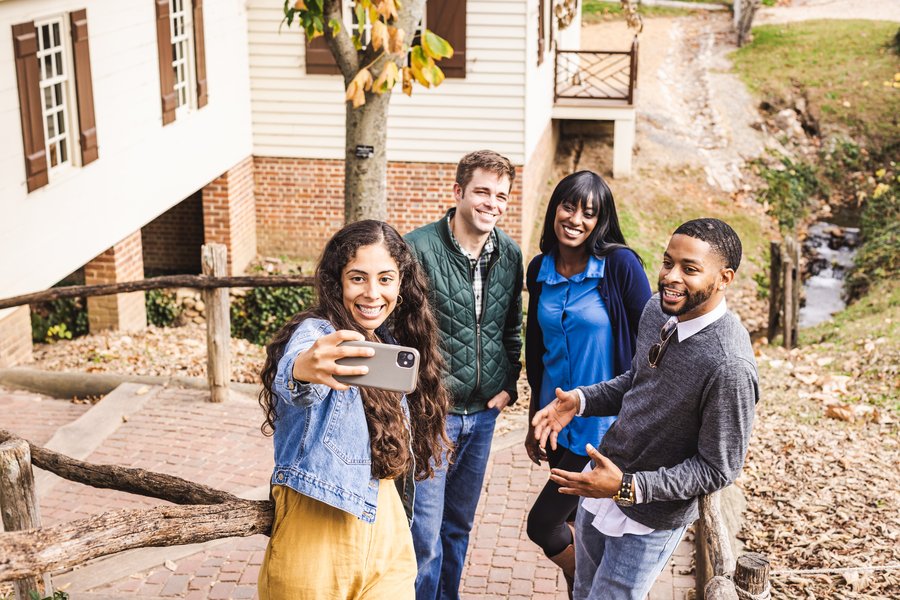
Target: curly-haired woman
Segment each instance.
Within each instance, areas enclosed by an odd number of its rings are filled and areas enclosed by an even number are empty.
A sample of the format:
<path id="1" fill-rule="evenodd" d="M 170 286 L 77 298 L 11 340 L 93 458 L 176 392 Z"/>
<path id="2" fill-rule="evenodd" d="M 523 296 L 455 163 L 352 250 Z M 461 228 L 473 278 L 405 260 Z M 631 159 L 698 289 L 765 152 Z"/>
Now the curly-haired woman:
<path id="1" fill-rule="evenodd" d="M 264 433 L 274 432 L 275 466 L 271 481 L 276 510 L 272 533 L 259 576 L 259 592 L 262 600 L 341 598 L 413 598 L 416 564 L 409 525 L 415 481 L 430 477 L 449 444 L 443 429 L 449 401 L 441 382 L 442 360 L 438 351 L 437 326 L 428 303 L 426 279 L 405 242 L 393 228 L 383 222 L 368 220 L 347 225 L 328 241 L 315 272 L 317 305 L 297 315 L 277 333 L 267 349 L 260 403 L 265 411 Z M 340 358 L 371 355 L 372 349 L 340 345 L 347 340 L 365 340 L 413 346 L 420 354 L 417 390 L 408 395 L 342 384 L 333 377 L 366 373 L 366 367 L 338 365 Z"/>

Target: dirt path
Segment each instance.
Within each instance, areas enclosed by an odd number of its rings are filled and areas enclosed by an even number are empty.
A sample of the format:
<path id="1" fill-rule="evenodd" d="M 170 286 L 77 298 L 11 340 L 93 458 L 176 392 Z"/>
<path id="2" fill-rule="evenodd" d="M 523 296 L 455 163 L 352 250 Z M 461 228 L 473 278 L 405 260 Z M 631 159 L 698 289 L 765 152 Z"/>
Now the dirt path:
<path id="1" fill-rule="evenodd" d="M 742 184 L 739 168 L 744 161 L 760 154 L 764 146 L 763 135 L 750 126 L 758 120 L 754 101 L 736 76 L 731 73 L 727 54 L 734 49 L 729 17 L 720 13 L 679 19 L 647 19 L 640 40 L 640 59 L 637 110 L 637 151 L 635 159 L 638 170 L 693 167 L 703 169 L 710 184 L 726 192 L 736 191 Z M 622 21 L 587 26 L 582 33 L 583 48 L 609 49 L 627 46 L 633 34 Z"/>
<path id="2" fill-rule="evenodd" d="M 758 12 L 754 21 L 755 25 L 782 23 L 818 19 L 853 19 L 876 20 L 900 22 L 900 3 L 896 0 L 793 0 L 789 6 L 762 7 Z"/>

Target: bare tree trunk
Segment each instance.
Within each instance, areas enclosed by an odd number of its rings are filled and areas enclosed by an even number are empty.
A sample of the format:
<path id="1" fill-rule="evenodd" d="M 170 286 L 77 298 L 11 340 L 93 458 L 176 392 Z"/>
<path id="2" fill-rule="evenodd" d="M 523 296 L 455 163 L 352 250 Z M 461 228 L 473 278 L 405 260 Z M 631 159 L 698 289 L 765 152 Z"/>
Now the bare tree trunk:
<path id="1" fill-rule="evenodd" d="M 387 186 L 386 181 L 387 159 L 386 153 L 388 109 L 391 96 L 390 91 L 383 94 L 366 93 L 366 104 L 354 109 L 351 103 L 346 103 L 345 174 L 345 221 L 349 223 L 365 219 L 387 220 Z"/>
<path id="2" fill-rule="evenodd" d="M 736 6 L 740 3 L 739 12 L 736 13 L 737 19 L 736 27 L 737 31 L 737 43 L 738 47 L 742 47 L 749 39 L 753 20 L 756 12 L 760 5 L 760 0 L 735 0 Z"/>
<path id="3" fill-rule="evenodd" d="M 349 223 L 364 219 L 387 220 L 387 186 L 386 181 L 387 159 L 386 151 L 388 106 L 392 95 L 389 91 L 382 94 L 367 92 L 365 104 L 355 110 L 350 102 L 346 102 L 345 143 L 345 221 Z M 383 50 L 376 51 L 370 47 L 359 53 L 355 50 L 345 28 L 336 35 L 326 26 L 325 31 L 326 41 L 343 75 L 346 88 L 362 68 L 371 68 L 376 78 L 386 60 L 394 60 L 400 68 L 405 65 L 406 53 L 378 56 Z M 403 0 L 395 25 L 403 31 L 405 44 L 410 45 L 424 14 L 426 0 Z M 341 10 L 340 0 L 324 0 L 325 23 L 332 19 L 340 20 Z"/>

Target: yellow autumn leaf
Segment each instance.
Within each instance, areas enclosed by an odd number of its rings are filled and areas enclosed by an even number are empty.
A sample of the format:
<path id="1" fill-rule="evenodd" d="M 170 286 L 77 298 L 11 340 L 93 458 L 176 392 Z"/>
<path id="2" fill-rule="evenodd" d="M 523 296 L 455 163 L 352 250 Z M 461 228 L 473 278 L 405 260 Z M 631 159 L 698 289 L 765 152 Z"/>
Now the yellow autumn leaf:
<path id="1" fill-rule="evenodd" d="M 883 168 L 879 168 L 875 173 L 876 177 L 878 178 L 882 178 L 885 174 L 887 169 Z"/>
<path id="2" fill-rule="evenodd" d="M 383 46 L 387 45 L 389 34 L 387 25 L 383 21 L 377 20 L 371 24 L 371 40 L 372 46 L 375 50 L 379 50 Z"/>
<path id="3" fill-rule="evenodd" d="M 405 33 L 403 29 L 392 27 L 388 27 L 388 38 L 387 48 L 389 53 L 395 54 L 403 52 L 404 46 L 404 41 Z"/>
<path id="4" fill-rule="evenodd" d="M 413 76 L 410 68 L 405 66 L 402 70 L 402 92 L 408 96 L 411 96 L 413 89 Z"/>
<path id="5" fill-rule="evenodd" d="M 377 12 L 387 21 L 391 19 L 398 19 L 397 7 L 395 4 L 394 0 L 378 0 L 376 8 Z"/>
<path id="6" fill-rule="evenodd" d="M 399 76 L 398 66 L 392 61 L 387 61 L 380 74 L 373 84 L 373 90 L 377 93 L 383 93 L 392 89 L 396 83 Z"/>
<path id="7" fill-rule="evenodd" d="M 434 59 L 449 58 L 453 56 L 453 49 L 447 41 L 430 30 L 426 28 L 422 36 L 422 47 L 427 55 Z"/>
<path id="8" fill-rule="evenodd" d="M 431 87 L 433 74 L 430 68 L 435 65 L 433 59 L 426 55 L 421 46 L 416 45 L 412 48 L 410 54 L 410 66 L 414 77 L 420 84 L 427 88 Z"/>
<path id="9" fill-rule="evenodd" d="M 354 109 L 365 104 L 365 91 L 370 90 L 372 86 L 373 80 L 372 76 L 367 68 L 363 68 L 357 74 L 347 87 L 345 98 L 348 101 L 352 101 Z"/>

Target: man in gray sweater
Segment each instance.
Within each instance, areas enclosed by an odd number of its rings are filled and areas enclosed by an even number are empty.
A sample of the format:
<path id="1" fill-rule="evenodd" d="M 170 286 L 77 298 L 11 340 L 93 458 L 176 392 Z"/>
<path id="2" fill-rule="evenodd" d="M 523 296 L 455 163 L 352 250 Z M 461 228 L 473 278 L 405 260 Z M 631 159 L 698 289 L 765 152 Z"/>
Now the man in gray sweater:
<path id="1" fill-rule="evenodd" d="M 576 416 L 619 416 L 597 448 L 586 446 L 593 463 L 582 474 L 552 469 L 550 478 L 560 486 L 560 493 L 582 495 L 576 518 L 576 569 L 574 598 L 643 600 L 688 527 L 698 517 L 697 498 L 733 483 L 743 466 L 759 394 L 757 369 L 748 333 L 726 306 L 725 293 L 741 261 L 741 242 L 731 227 L 718 219 L 697 219 L 681 225 L 674 233 L 665 252 L 659 276 L 659 293 L 646 304 L 640 321 L 636 351 L 630 371 L 610 381 L 569 391 L 556 390 L 557 399 L 534 416 L 535 435 L 544 447 L 548 440 L 555 449 L 558 432 Z"/>

